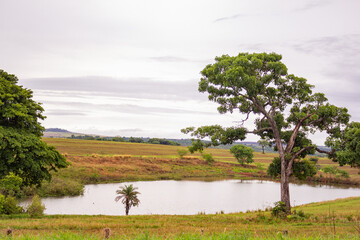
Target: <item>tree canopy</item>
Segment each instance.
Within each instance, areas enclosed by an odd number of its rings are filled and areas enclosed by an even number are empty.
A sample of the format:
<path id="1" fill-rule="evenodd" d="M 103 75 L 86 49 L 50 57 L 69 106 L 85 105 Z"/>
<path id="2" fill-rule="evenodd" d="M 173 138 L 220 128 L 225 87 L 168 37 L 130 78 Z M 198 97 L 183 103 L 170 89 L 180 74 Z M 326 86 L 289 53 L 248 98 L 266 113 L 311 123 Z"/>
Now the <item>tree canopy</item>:
<path id="1" fill-rule="evenodd" d="M 344 137 L 356 134 L 350 129 L 343 132 L 350 119 L 347 109 L 330 104 L 323 93 L 313 93 L 312 90 L 314 86 L 308 83 L 306 79 L 288 73 L 287 67 L 281 62 L 282 56 L 275 53 L 241 53 L 236 56 L 225 55 L 215 58 L 215 63 L 207 65 L 201 72 L 202 77 L 199 83 L 199 92 L 207 92 L 209 100 L 219 104 L 218 110 L 220 114 L 237 111 L 244 115 L 243 123 L 249 119 L 250 114 L 257 116 L 254 129 L 247 129 L 243 125 L 225 128 L 219 125 L 198 127 L 198 128 L 191 127 L 181 130 L 185 133 L 190 133 L 199 140 L 194 140 L 190 150 L 195 151 L 211 145 L 230 144 L 238 140 L 244 140 L 247 134 L 255 134 L 263 138 L 267 138 L 279 153 L 281 182 L 281 199 L 286 205 L 287 211 L 290 212 L 289 178 L 294 172 L 293 166 L 304 167 L 305 165 L 294 164 L 294 162 L 301 162 L 307 154 L 311 154 L 316 151 L 325 152 L 339 161 L 349 152 L 345 151 L 340 154 L 334 154 L 338 150 L 353 148 L 353 145 L 343 145 Z M 329 152 L 321 150 L 309 139 L 308 135 L 317 131 L 325 131 L 329 137 L 326 144 L 333 149 Z M 211 143 L 204 145 L 199 139 L 210 137 Z M 356 123 L 356 130 L 360 127 Z M 345 164 L 349 164 L 347 159 Z"/>
<path id="2" fill-rule="evenodd" d="M 230 151 L 238 161 L 240 163 L 243 165 L 246 163 L 252 163 L 253 161 L 253 152 L 254 150 L 250 147 L 249 147 L 239 144 L 240 145 L 235 145 L 230 148 Z"/>
<path id="3" fill-rule="evenodd" d="M 40 184 L 44 180 L 50 180 L 51 176 L 50 171 L 65 167 L 69 164 L 63 156 L 53 147 L 40 140 L 44 129 L 38 121 L 46 118 L 41 114 L 44 110 L 39 103 L 32 100 L 32 91 L 21 86 L 17 85 L 18 81 L 17 77 L 0 70 L 0 163 L 0 179 L 12 173 L 22 178 L 24 185 Z"/>

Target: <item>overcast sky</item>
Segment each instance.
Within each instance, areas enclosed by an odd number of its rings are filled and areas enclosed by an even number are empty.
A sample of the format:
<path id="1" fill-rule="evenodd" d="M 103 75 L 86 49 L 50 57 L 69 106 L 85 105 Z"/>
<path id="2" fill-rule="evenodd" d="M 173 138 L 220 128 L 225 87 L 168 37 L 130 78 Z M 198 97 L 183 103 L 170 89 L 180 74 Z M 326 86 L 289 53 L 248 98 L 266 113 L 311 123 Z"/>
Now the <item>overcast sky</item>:
<path id="1" fill-rule="evenodd" d="M 216 57 L 223 54 L 236 55 L 240 52 L 275 52 L 281 54 L 290 73 L 306 78 L 308 82 L 316 86 L 315 91 L 324 92 L 331 103 L 348 108 L 353 121 L 360 121 L 360 13 L 360 0 L 200 0 L 196 1 L 148 0 L 123 1 L 117 0 L 51 0 L 0 0 L 0 68 L 19 77 L 20 84 L 34 91 L 34 100 L 42 102 L 47 118 L 43 123 L 46 128 L 57 127 L 76 132 L 109 135 L 178 138 L 189 138 L 179 131 L 183 127 L 216 124 L 227 126 L 235 125 L 245 117 L 238 114 L 218 115 L 215 103 L 207 101 L 207 95 L 197 92 L 197 84 L 200 78 L 200 71 Z M 321 144 L 324 137 L 313 137 L 316 142 Z M 251 128 L 253 119 L 246 126 Z M 250 136 L 249 140 L 257 140 Z"/>

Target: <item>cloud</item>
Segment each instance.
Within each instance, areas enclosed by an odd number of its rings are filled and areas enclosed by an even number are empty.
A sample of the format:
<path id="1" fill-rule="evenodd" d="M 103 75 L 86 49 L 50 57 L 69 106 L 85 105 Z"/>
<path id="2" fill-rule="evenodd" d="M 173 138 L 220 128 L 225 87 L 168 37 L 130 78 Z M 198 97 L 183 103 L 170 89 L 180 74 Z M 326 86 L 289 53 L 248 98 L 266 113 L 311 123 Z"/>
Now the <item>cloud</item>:
<path id="1" fill-rule="evenodd" d="M 116 78 L 90 76 L 88 77 L 49 78 L 42 78 L 24 79 L 20 81 L 20 84 L 24 85 L 24 87 L 34 90 L 48 91 L 51 95 L 51 91 L 62 92 L 85 92 L 89 94 L 100 95 L 109 95 L 123 97 L 145 99 L 155 99 L 178 100 L 182 101 L 192 99 L 203 101 L 207 99 L 197 91 L 197 80 L 177 82 L 166 81 L 153 81 L 152 79 L 144 78 L 128 78 L 124 79 Z"/>
<path id="2" fill-rule="evenodd" d="M 244 14 L 238 13 L 240 14 L 236 14 L 228 17 L 222 17 L 214 20 L 214 22 L 218 22 L 223 21 L 233 20 L 238 18 L 251 16 L 252 15 Z"/>
<path id="3" fill-rule="evenodd" d="M 163 56 L 159 57 L 151 57 L 151 59 L 156 61 L 163 62 L 187 62 L 192 61 L 192 60 L 180 57 L 172 56 Z"/>
<path id="4" fill-rule="evenodd" d="M 294 10 L 297 11 L 306 11 L 316 8 L 324 6 L 325 5 L 327 5 L 332 2 L 331 1 L 321 0 L 316 1 L 312 0 L 311 2 L 306 3 L 302 6 Z"/>
<path id="5" fill-rule="evenodd" d="M 318 38 L 296 43 L 291 46 L 298 51 L 310 54 L 320 54 L 330 56 L 334 56 L 338 57 L 338 55 L 347 55 L 351 56 L 355 55 L 360 56 L 360 34 L 347 34 L 349 35 L 334 36 L 330 36 Z"/>
<path id="6" fill-rule="evenodd" d="M 47 115 L 64 116 L 86 116 L 87 114 L 83 112 L 76 111 L 62 110 L 58 109 L 60 110 L 56 110 L 46 111 L 45 114 Z"/>
<path id="7" fill-rule="evenodd" d="M 330 102 L 339 106 L 346 107 L 348 108 L 353 120 L 358 121 L 360 120 L 360 96 L 358 92 L 360 88 L 360 70 L 357 63 L 360 62 L 360 34 L 348 34 L 346 35 L 321 37 L 293 44 L 291 47 L 297 51 L 305 54 L 311 56 L 309 60 L 310 61 L 314 60 L 319 72 L 324 79 L 316 85 L 321 92 L 326 91 L 328 97 Z"/>
<path id="8" fill-rule="evenodd" d="M 116 112 L 124 114 L 141 115 L 148 115 L 171 114 L 176 114 L 207 115 L 216 115 L 216 112 L 208 112 L 200 110 L 190 110 L 178 108 L 170 107 L 156 107 L 142 106 L 139 104 L 126 104 L 122 103 L 112 104 L 105 104 L 97 103 L 97 104 L 85 102 L 77 102 L 55 101 L 48 101 L 45 103 L 49 106 L 55 106 L 58 108 L 72 108 L 79 109 L 79 112 L 72 110 L 51 110 L 45 114 L 52 115 L 75 115 L 82 116 L 90 114 L 91 111 L 96 112 L 102 112 L 100 111 L 109 112 Z M 85 114 L 85 110 L 87 111 Z"/>

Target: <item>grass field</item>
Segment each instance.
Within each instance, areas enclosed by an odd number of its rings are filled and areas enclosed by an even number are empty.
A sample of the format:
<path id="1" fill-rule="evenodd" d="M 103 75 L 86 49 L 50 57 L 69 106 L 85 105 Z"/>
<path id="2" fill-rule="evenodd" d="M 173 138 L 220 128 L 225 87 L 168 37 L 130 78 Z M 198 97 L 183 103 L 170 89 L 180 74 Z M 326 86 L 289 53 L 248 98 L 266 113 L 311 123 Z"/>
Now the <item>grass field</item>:
<path id="1" fill-rule="evenodd" d="M 61 215 L 47 216 L 35 219 L 31 219 L 25 216 L 18 217 L 14 216 L 8 218 L 2 217 L 0 221 L 0 229 L 3 229 L 3 235 L 8 227 L 12 229 L 14 239 L 66 239 L 90 239 L 90 235 L 94 239 L 104 239 L 104 228 L 110 228 L 112 239 L 230 239 L 356 239 L 360 239 L 360 231 L 356 228 L 360 226 L 360 198 L 349 198 L 340 200 L 310 204 L 293 208 L 298 212 L 303 211 L 306 217 L 300 217 L 296 215 L 282 219 L 272 217 L 269 211 L 258 211 L 243 213 L 221 214 L 208 215 L 202 214 L 185 216 L 181 215 L 106 216 L 71 216 Z M 288 237 L 283 237 L 283 231 L 288 231 Z M 31 238 L 24 238 L 24 236 L 31 236 Z"/>
<path id="2" fill-rule="evenodd" d="M 360 239 L 360 198 L 350 198 L 327 202 L 310 204 L 293 208 L 296 212 L 305 214 L 294 214 L 284 219 L 274 218 L 269 211 L 256 211 L 244 213 L 220 214 L 207 215 L 203 214 L 186 216 L 178 215 L 109 216 L 89 216 L 55 215 L 32 219 L 25 214 L 16 216 L 0 216 L 0 239 L 10 239 L 4 234 L 9 227 L 13 230 L 12 239 L 104 239 L 104 229 L 108 227 L 111 231 L 111 239 L 234 239 Z M 211 165 L 205 162 L 199 154 L 188 154 L 186 159 L 180 159 L 176 151 L 185 147 L 129 143 L 110 142 L 49 138 L 43 138 L 47 143 L 55 146 L 72 164 L 69 168 L 61 170 L 54 174 L 52 183 L 44 185 L 42 190 L 44 195 L 76 195 L 85 183 L 116 182 L 134 180 L 174 179 L 195 178 L 207 179 L 214 178 L 255 178 L 266 177 L 266 169 L 276 154 L 268 154 L 255 153 L 255 163 L 245 166 L 238 164 L 228 150 L 216 149 L 205 150 L 214 156 L 215 162 Z M 349 172 L 351 181 L 360 182 L 358 170 L 347 167 L 340 168 Z M 328 159 L 322 158 L 319 161 L 320 166 L 337 165 Z M 285 230 L 289 235 L 284 235 Z"/>
<path id="3" fill-rule="evenodd" d="M 82 184 L 93 183 L 116 182 L 132 180 L 182 179 L 187 178 L 267 178 L 266 169 L 273 159 L 278 154 L 272 153 L 268 153 L 264 154 L 256 152 L 254 155 L 254 163 L 249 165 L 241 166 L 230 153 L 229 150 L 219 149 L 206 149 L 206 152 L 211 153 L 216 161 L 211 165 L 207 164 L 202 158 L 199 153 L 187 155 L 188 159 L 180 159 L 177 153 L 177 149 L 186 149 L 186 147 L 145 144 L 122 142 L 113 142 L 86 140 L 51 138 L 43 138 L 47 143 L 55 146 L 72 164 L 69 168 L 60 170 L 59 172 L 54 174 L 54 178 L 71 179 L 78 179 Z M 345 166 L 340 168 L 348 172 L 352 181 L 360 182 L 359 170 Z M 321 167 L 330 165 L 339 166 L 327 158 L 320 158 L 319 163 Z M 331 177 L 330 175 L 322 174 L 325 177 Z"/>

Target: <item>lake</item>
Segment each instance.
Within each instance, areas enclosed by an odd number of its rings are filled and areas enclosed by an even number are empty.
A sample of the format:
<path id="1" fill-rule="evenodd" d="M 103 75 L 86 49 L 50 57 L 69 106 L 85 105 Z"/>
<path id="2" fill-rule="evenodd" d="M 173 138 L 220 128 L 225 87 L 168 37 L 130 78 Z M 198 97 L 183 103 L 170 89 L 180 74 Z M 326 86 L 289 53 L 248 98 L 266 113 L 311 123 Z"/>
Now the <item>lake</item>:
<path id="1" fill-rule="evenodd" d="M 140 206 L 130 208 L 130 215 L 167 214 L 188 215 L 202 213 L 210 214 L 222 211 L 229 213 L 251 210 L 264 209 L 273 205 L 273 203 L 280 200 L 280 184 L 275 182 L 255 180 L 228 180 L 205 182 L 207 181 L 183 181 L 166 180 L 162 181 L 145 181 L 90 185 L 85 185 L 84 196 L 73 197 L 51 198 L 43 198 L 42 201 L 46 207 L 45 213 L 49 214 L 112 215 L 124 215 L 124 206 L 120 201 L 115 203 L 116 191 L 121 185 L 128 184 L 133 184 L 141 194 L 139 196 Z M 356 196 L 360 196 L 360 188 L 345 188 L 330 186 L 312 186 L 304 184 L 290 184 L 290 196 L 292 206 L 315 202 Z"/>

